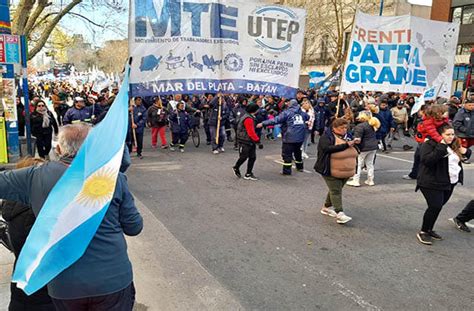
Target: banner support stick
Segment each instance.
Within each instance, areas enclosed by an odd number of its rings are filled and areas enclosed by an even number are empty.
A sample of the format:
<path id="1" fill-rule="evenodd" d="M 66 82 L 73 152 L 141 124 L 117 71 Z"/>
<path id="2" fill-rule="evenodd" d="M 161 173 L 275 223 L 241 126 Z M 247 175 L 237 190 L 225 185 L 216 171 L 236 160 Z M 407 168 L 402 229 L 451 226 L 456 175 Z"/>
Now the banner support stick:
<path id="1" fill-rule="evenodd" d="M 218 118 L 217 121 L 216 138 L 216 145 L 219 145 L 219 140 L 220 132 L 221 122 L 222 104 L 222 94 L 218 94 L 219 98 Z"/>

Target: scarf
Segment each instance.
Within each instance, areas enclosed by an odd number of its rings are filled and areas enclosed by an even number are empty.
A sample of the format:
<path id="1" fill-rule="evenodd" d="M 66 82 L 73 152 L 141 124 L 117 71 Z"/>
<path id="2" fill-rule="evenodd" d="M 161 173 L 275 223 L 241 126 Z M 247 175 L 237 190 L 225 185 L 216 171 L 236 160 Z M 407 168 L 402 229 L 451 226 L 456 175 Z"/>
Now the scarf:
<path id="1" fill-rule="evenodd" d="M 49 119 L 48 111 L 46 109 L 42 110 L 39 110 L 38 108 L 37 112 L 41 115 L 42 115 L 43 119 L 42 128 L 49 128 L 50 126 L 50 117 Z"/>

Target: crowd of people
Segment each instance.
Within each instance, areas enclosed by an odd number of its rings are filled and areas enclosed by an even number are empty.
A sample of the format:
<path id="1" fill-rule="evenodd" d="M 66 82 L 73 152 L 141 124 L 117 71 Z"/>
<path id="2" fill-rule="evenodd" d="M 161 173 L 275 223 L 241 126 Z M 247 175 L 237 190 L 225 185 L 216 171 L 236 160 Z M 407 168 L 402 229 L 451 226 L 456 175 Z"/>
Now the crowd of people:
<path id="1" fill-rule="evenodd" d="M 130 163 L 129 153 L 143 159 L 144 134 L 147 128 L 151 129 L 151 147 L 155 149 L 184 152 L 190 129 L 202 126 L 210 152 L 216 156 L 224 152 L 226 141 L 240 154 L 232 169 L 236 177 L 252 181 L 259 180 L 254 174 L 258 148 L 263 149 L 263 141 L 282 139 L 282 175 L 293 175 L 293 163 L 298 171 L 303 171 L 309 144 L 317 144 L 317 159 L 313 169 L 321 175 L 329 190 L 320 211 L 323 215 L 335 218 L 337 223 L 344 224 L 353 219 L 344 212 L 342 191 L 345 185 L 360 187 L 362 173 L 367 170 L 366 186 L 376 185 L 374 165 L 378 152 L 391 152 L 395 141 L 400 141 L 402 150 L 409 151 L 415 146 L 413 171 L 402 178 L 417 180 L 416 191 L 420 190 L 428 205 L 417 238 L 424 245 L 443 238 L 433 229 L 440 211 L 450 198 L 456 185 L 463 182 L 463 163 L 468 163 L 474 141 L 474 97 L 462 98 L 460 94 L 449 99 L 426 102 L 415 114 L 416 97 L 407 95 L 372 92 L 341 94 L 334 90 L 321 94 L 314 90 L 298 90 L 295 97 L 290 99 L 267 96 L 232 94 L 175 95 L 146 98 L 137 97 L 130 101 L 129 122 L 123 173 Z M 46 196 L 72 160 L 91 127 L 104 119 L 118 92 L 117 86 L 97 92 L 87 85 L 80 91 L 63 83 L 36 85 L 31 91 L 31 130 L 35 137 L 39 157 L 18 165 L 29 168 L 0 173 L 0 199 L 5 199 L 2 211 L 10 226 L 10 247 L 17 256 Z M 75 307 L 96 306 L 98 310 L 106 310 L 112 304 L 120 306 L 119 310 L 131 310 L 134 298 L 134 289 L 131 274 L 131 266 L 124 243 L 123 234 L 136 235 L 140 233 L 143 223 L 129 192 L 126 179 L 120 174 L 113 205 L 83 258 L 64 272 L 35 297 L 26 297 L 12 284 L 12 311 L 31 303 L 61 310 L 70 310 Z M 459 230 L 469 232 L 468 222 L 474 218 L 474 200 L 452 221 Z M 58 146 L 59 161 L 47 161 L 53 138 L 59 131 Z M 102 247 L 113 255 L 94 263 L 92 259 Z M 123 228 L 111 236 L 107 233 L 111 226 Z M 19 116 L 25 116 L 20 100 L 18 106 Z M 31 194 L 36 191 L 45 196 L 39 199 Z M 248 166 L 244 175 L 240 170 L 246 161 Z M 48 110 L 47 100 L 52 104 L 54 112 Z M 19 214 L 29 221 L 18 221 Z M 103 279 L 112 280 L 102 287 Z M 107 278 L 102 278 L 103 271 L 107 271 Z"/>

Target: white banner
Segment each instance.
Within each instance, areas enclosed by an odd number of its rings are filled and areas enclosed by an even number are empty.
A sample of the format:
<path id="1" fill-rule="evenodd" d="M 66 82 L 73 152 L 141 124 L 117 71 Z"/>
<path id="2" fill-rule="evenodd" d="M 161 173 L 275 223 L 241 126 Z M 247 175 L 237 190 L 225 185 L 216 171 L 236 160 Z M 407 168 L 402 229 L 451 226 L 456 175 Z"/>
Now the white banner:
<path id="1" fill-rule="evenodd" d="M 133 59 L 130 78 L 132 96 L 145 96 L 182 93 L 189 94 L 210 92 L 264 94 L 293 97 L 298 87 L 300 67 L 305 28 L 305 10 L 273 5 L 266 5 L 257 1 L 225 0 L 131 0 L 131 18 L 129 26 L 130 55 Z"/>
<path id="2" fill-rule="evenodd" d="M 341 91 L 345 92 L 360 91 L 375 91 L 409 93 L 424 93 L 426 89 L 434 88 L 439 96 L 449 98 L 451 94 L 455 55 L 459 32 L 459 24 L 434 21 L 412 16 L 398 16 L 394 17 L 374 16 L 358 12 L 355 20 L 341 87 Z"/>

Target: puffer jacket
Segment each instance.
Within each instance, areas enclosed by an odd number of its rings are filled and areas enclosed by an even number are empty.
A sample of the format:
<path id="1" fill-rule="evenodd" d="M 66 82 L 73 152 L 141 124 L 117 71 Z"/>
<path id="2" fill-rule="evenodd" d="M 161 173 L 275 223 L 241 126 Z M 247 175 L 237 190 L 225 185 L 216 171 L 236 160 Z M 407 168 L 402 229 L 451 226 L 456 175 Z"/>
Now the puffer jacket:
<path id="1" fill-rule="evenodd" d="M 284 111 L 279 115 L 272 120 L 267 120 L 263 122 L 263 125 L 266 126 L 278 124 L 281 124 L 282 135 L 282 139 L 283 143 L 302 143 L 305 138 L 307 126 L 306 122 L 309 121 L 309 117 L 300 107 L 296 100 L 292 100 L 289 108 Z"/>

